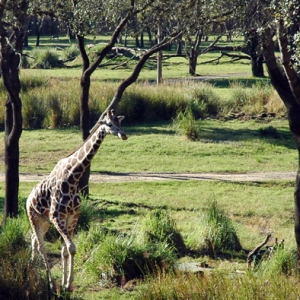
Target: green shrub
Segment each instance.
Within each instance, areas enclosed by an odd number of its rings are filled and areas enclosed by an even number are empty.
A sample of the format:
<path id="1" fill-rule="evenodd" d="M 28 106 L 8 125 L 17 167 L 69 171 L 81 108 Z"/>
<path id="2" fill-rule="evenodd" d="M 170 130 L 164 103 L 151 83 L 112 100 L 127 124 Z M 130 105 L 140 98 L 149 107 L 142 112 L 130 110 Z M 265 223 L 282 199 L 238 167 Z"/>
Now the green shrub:
<path id="1" fill-rule="evenodd" d="M 31 252 L 29 248 L 27 249 L 21 248 L 19 244 L 18 247 L 8 256 L 4 256 L 0 255 L 0 294 L 1 299 L 14 299 L 23 300 L 49 299 L 48 286 L 46 274 L 36 261 L 31 262 Z"/>
<path id="2" fill-rule="evenodd" d="M 137 243 L 134 235 L 128 236 L 117 234 L 108 233 L 105 237 L 93 250 L 90 257 L 85 264 L 86 271 L 101 278 L 105 282 L 111 282 L 111 280 L 116 280 L 118 284 L 122 284 L 131 279 L 143 276 L 155 271 L 173 267 L 176 259 L 174 250 L 166 243 L 162 242 L 146 245 Z"/>
<path id="3" fill-rule="evenodd" d="M 29 94 L 25 94 L 27 95 L 24 95 L 22 100 L 23 104 L 23 126 L 26 128 L 36 129 L 41 128 L 43 127 L 43 123 L 47 114 L 46 108 L 43 99 L 34 96 Z"/>
<path id="4" fill-rule="evenodd" d="M 220 110 L 220 101 L 219 97 L 215 93 L 212 85 L 205 83 L 203 83 L 191 88 L 190 103 L 192 111 L 196 119 L 197 118 L 209 116 L 217 116 Z"/>
<path id="5" fill-rule="evenodd" d="M 263 274 L 269 276 L 277 276 L 282 274 L 287 275 L 291 275 L 295 273 L 296 260 L 297 256 L 296 251 L 287 250 L 287 249 L 279 247 L 280 248 L 275 249 L 272 254 L 268 257 L 263 257 L 261 261 L 258 265 L 256 269 L 256 270 L 259 274 Z"/>
<path id="6" fill-rule="evenodd" d="M 0 256 L 4 255 L 5 256 L 9 255 L 18 251 L 23 248 L 27 245 L 26 240 L 26 234 L 29 229 L 29 224 L 25 216 L 21 216 L 18 218 L 8 218 L 5 224 L 0 227 Z"/>
<path id="7" fill-rule="evenodd" d="M 58 97 L 58 96 L 54 95 L 54 94 L 49 97 L 48 102 L 50 107 L 51 115 L 49 116 L 50 118 L 50 126 L 53 128 L 57 128 L 61 126 L 62 124 L 63 112 L 61 104 Z"/>
<path id="8" fill-rule="evenodd" d="M 229 250 L 230 251 L 240 251 L 242 248 L 237 235 L 234 227 L 230 219 L 225 215 L 224 211 L 220 208 L 215 200 L 210 203 L 208 208 L 202 215 L 199 223 L 197 228 L 193 231 L 189 237 L 189 245 L 194 248 L 204 253 L 214 254 L 216 257 L 216 253 Z"/>
<path id="9" fill-rule="evenodd" d="M 231 85 L 232 91 L 231 98 L 226 104 L 224 109 L 227 113 L 236 112 L 243 112 L 247 114 L 255 114 L 260 113 L 267 112 L 267 105 L 270 98 L 272 94 L 272 89 L 270 85 L 266 84 L 265 85 L 259 84 L 254 85 L 250 88 L 247 88 L 243 85 L 239 83 L 235 83 Z"/>
<path id="10" fill-rule="evenodd" d="M 76 255 L 77 263 L 80 265 L 84 264 L 90 257 L 92 252 L 104 239 L 107 233 L 108 232 L 102 229 L 104 228 L 100 228 L 100 227 L 93 224 L 89 228 L 87 232 L 85 231 L 78 231 L 76 234 L 75 240 L 76 248 Z"/>
<path id="11" fill-rule="evenodd" d="M 200 132 L 199 125 L 197 125 L 196 121 L 191 111 L 191 110 L 188 109 L 184 112 L 180 112 L 177 116 L 173 122 L 173 126 L 178 134 L 184 135 L 187 139 L 194 141 L 198 140 L 200 137 Z"/>
<path id="12" fill-rule="evenodd" d="M 176 223 L 174 219 L 172 219 L 169 213 L 161 209 L 159 209 L 149 213 L 145 218 L 141 226 L 141 239 L 145 245 L 161 244 L 164 243 L 169 245 L 176 250 L 177 254 L 183 254 L 187 251 L 182 237 L 176 227 Z"/>
<path id="13" fill-rule="evenodd" d="M 62 64 L 56 51 L 50 48 L 35 48 L 30 55 L 35 58 L 34 59 L 31 63 L 31 68 L 48 69 L 49 69 L 62 66 Z"/>
<path id="14" fill-rule="evenodd" d="M 77 46 L 73 45 L 69 46 L 71 47 L 66 47 L 60 55 L 62 60 L 66 61 L 67 60 L 77 57 L 79 54 L 80 56 L 80 52 Z"/>

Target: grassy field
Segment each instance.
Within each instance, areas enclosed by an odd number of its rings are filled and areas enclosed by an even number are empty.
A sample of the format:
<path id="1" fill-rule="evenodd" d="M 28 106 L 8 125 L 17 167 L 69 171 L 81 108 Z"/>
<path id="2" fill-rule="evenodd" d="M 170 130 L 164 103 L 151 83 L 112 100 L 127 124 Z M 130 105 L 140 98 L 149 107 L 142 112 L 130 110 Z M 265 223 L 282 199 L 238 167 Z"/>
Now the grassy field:
<path id="1" fill-rule="evenodd" d="M 289 180 L 256 182 L 205 181 L 187 180 L 168 180 L 170 181 L 143 182 L 90 183 L 90 198 L 82 201 L 92 213 L 92 224 L 89 232 L 78 231 L 74 237 L 75 244 L 79 246 L 92 230 L 93 226 L 114 231 L 126 236 L 133 232 L 138 231 L 148 213 L 160 208 L 168 212 L 176 222 L 178 229 L 191 252 L 197 248 L 196 241 L 200 236 L 203 213 L 215 200 L 224 211 L 226 215 L 232 222 L 244 250 L 240 252 L 219 253 L 214 257 L 196 254 L 183 257 L 179 261 L 188 261 L 205 262 L 216 271 L 213 275 L 202 278 L 198 276 L 163 274 L 159 273 L 154 276 L 148 276 L 131 289 L 121 289 L 112 285 L 108 288 L 102 288 L 100 279 L 85 272 L 88 259 L 79 251 L 75 258 L 75 289 L 70 297 L 74 299 L 254 299 L 298 299 L 299 279 L 295 276 L 274 275 L 270 277 L 253 272 L 247 272 L 245 262 L 247 251 L 253 248 L 263 240 L 268 233 L 272 233 L 272 244 L 276 238 L 285 240 L 286 249 L 292 252 L 295 248 L 293 228 L 294 224 L 293 199 L 294 181 Z M 92 173 L 131 172 L 226 172 L 230 173 L 251 172 L 296 171 L 298 164 L 297 150 L 285 118 L 257 120 L 197 120 L 197 125 L 200 130 L 199 140 L 193 142 L 178 134 L 171 121 L 165 122 L 129 125 L 123 126 L 129 138 L 126 142 L 111 136 L 107 136 L 92 163 Z M 80 147 L 81 141 L 79 129 L 75 127 L 59 129 L 24 130 L 20 142 L 20 172 L 44 175 L 50 172 L 58 160 Z M 224 60 L 221 64 L 211 65 L 204 64 L 198 66 L 198 74 L 219 76 L 235 74 L 232 80 L 222 78 L 210 80 L 219 96 L 229 99 L 235 79 L 242 82 L 249 91 L 253 82 L 267 82 L 269 78 L 257 79 L 238 74 L 250 73 L 250 65 L 246 63 L 233 63 Z M 51 77 L 79 78 L 81 70 L 74 61 L 74 66 L 64 69 L 43 70 L 27 69 L 20 72 L 25 75 L 43 76 L 46 80 Z M 187 63 L 183 58 L 165 61 L 163 72 L 165 78 L 172 79 L 187 76 Z M 104 79 L 119 81 L 129 75 L 130 69 L 110 70 L 106 69 L 98 69 L 92 79 L 98 83 Z M 35 184 L 34 182 L 20 182 L 20 210 L 23 217 L 26 198 Z M 149 67 L 141 73 L 140 80 L 154 80 L 156 76 L 155 67 Z M 48 252 L 57 257 L 60 251 L 60 240 L 47 243 Z M 0 211 L 4 209 L 4 183 L 0 182 Z M 4 164 L 3 160 L 4 146 L 0 143 L 0 172 L 4 172 Z M 62 274 L 58 262 L 53 269 L 56 280 L 60 280 Z M 218 53 L 200 57 L 200 62 L 216 58 Z M 53 42 L 46 36 L 41 42 L 46 46 L 53 46 Z M 60 38 L 55 46 L 66 47 L 67 41 Z M 26 232 L 27 243 L 30 239 L 29 228 Z M 244 271 L 244 275 L 238 277 L 236 271 Z M 4 133 L 0 131 L 0 138 L 4 138 Z"/>
<path id="2" fill-rule="evenodd" d="M 293 199 L 294 181 L 275 181 L 256 183 L 213 181 L 183 181 L 172 180 L 159 182 L 90 183 L 90 207 L 94 212 L 93 222 L 103 227 L 120 232 L 128 233 L 135 230 L 150 211 L 162 207 L 171 213 L 187 245 L 193 247 L 191 240 L 201 227 L 201 215 L 212 201 L 217 201 L 233 222 L 239 238 L 244 249 L 251 249 L 262 241 L 268 232 L 272 232 L 273 238 L 285 239 L 286 249 L 293 249 L 295 245 L 293 231 Z M 275 120 L 268 122 L 254 121 L 230 121 L 207 120 L 198 122 L 201 129 L 201 139 L 195 142 L 187 141 L 184 137 L 176 135 L 171 124 L 155 124 L 124 127 L 130 139 L 123 141 L 109 135 L 101 146 L 92 164 L 92 173 L 129 172 L 230 172 L 269 171 L 296 171 L 297 163 L 297 152 L 287 124 L 287 120 Z M 57 161 L 80 145 L 80 135 L 78 129 L 68 129 L 64 130 L 38 130 L 24 131 L 21 141 L 21 173 L 45 174 L 49 173 Z M 109 295 L 107 289 L 95 292 L 95 285 L 80 279 L 80 268 L 75 278 L 75 297 L 79 296 L 85 299 L 117 299 L 121 297 L 133 299 L 139 289 L 129 293 L 118 289 L 110 290 Z M 230 260 L 221 255 L 217 260 L 203 257 L 198 259 L 208 261 L 209 265 L 221 269 L 227 269 L 231 272 L 246 270 L 245 256 L 232 254 Z M 35 183 L 20 182 L 20 206 L 22 211 L 25 200 Z M 260 130 L 271 127 L 276 129 L 279 134 L 275 136 L 262 135 Z M 49 242 L 47 251 L 58 254 L 60 246 L 56 242 L 53 246 Z M 1 200 L 4 195 L 4 186 L 1 182 L 0 191 Z M 55 274 L 60 279 L 60 268 L 56 265 Z"/>

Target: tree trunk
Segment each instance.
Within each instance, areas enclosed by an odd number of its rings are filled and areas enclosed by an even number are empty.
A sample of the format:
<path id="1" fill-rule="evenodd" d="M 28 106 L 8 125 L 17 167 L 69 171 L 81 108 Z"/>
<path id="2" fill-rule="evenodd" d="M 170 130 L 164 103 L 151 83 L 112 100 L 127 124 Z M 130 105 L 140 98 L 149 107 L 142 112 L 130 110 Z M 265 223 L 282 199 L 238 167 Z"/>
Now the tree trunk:
<path id="1" fill-rule="evenodd" d="M 182 41 L 180 37 L 176 42 L 177 42 L 176 53 L 176 55 L 182 55 Z"/>
<path id="2" fill-rule="evenodd" d="M 265 38 L 268 42 L 265 41 L 263 51 L 268 71 L 272 84 L 287 108 L 289 125 L 291 133 L 292 133 L 297 145 L 298 153 L 298 168 L 295 187 L 294 198 L 294 206 L 295 224 L 294 228 L 297 247 L 297 270 L 300 271 L 300 86 L 300 80 L 295 71 L 291 66 L 291 60 L 290 53 L 288 48 L 287 35 L 279 30 L 278 33 L 280 48 L 282 56 L 281 60 L 282 62 L 282 66 L 278 66 L 271 34 L 267 32 Z"/>
<path id="3" fill-rule="evenodd" d="M 80 82 L 81 89 L 80 104 L 80 125 L 82 137 L 83 142 L 89 135 L 90 133 L 89 127 L 90 129 L 89 116 L 90 114 L 88 100 L 89 102 L 89 94 L 91 81 L 90 77 L 115 44 L 122 30 L 131 16 L 131 14 L 127 14 L 127 16 L 123 19 L 115 30 L 108 44 L 106 45 L 93 63 L 90 63 L 89 57 L 87 55 L 85 48 L 84 37 L 78 35 L 77 38 L 78 44 L 83 62 L 83 67 L 82 74 Z M 81 178 L 79 182 L 79 188 L 83 196 L 89 196 L 89 188 L 90 166 L 89 166 L 84 173 Z"/>
<path id="4" fill-rule="evenodd" d="M 251 64 L 252 76 L 257 77 L 264 77 L 263 62 L 263 56 L 261 55 L 257 55 L 259 56 L 251 56 Z"/>
<path id="5" fill-rule="evenodd" d="M 193 47 L 190 51 L 189 62 L 189 74 L 193 76 L 197 75 L 196 74 L 197 58 L 196 53 L 195 55 L 195 50 Z"/>
<path id="6" fill-rule="evenodd" d="M 136 81 L 145 63 L 149 58 L 152 55 L 163 49 L 173 42 L 174 39 L 178 38 L 178 35 L 173 38 L 166 38 L 158 44 L 145 52 L 141 57 L 139 60 L 130 76 L 122 82 L 121 83 L 118 87 L 114 96 L 112 100 L 106 109 L 102 114 L 100 118 L 100 120 L 102 119 L 108 110 L 115 109 L 120 101 L 121 101 L 122 96 L 127 87 L 129 86 Z"/>
<path id="7" fill-rule="evenodd" d="M 150 27 L 147 27 L 148 40 L 150 45 L 151 48 L 154 44 L 152 38 L 151 30 Z"/>
<path id="8" fill-rule="evenodd" d="M 162 52 L 160 49 L 157 54 L 157 84 L 161 84 L 162 82 Z M 157 43 L 159 44 L 161 40 L 161 30 L 160 25 L 158 25 L 157 38 Z"/>
<path id="9" fill-rule="evenodd" d="M 21 88 L 19 77 L 19 72 L 20 56 L 2 39 L 1 44 L 1 52 L 2 56 L 1 63 L 2 81 L 8 93 L 8 97 L 5 106 L 5 135 L 4 139 L 5 163 L 5 208 L 4 221 L 8 217 L 15 217 L 18 213 L 18 201 L 19 179 L 19 141 L 22 131 L 22 104 L 19 95 Z M 17 42 L 16 49 L 22 49 L 23 41 L 23 36 L 21 33 Z"/>
<path id="10" fill-rule="evenodd" d="M 140 47 L 143 48 L 144 48 L 144 34 L 142 30 L 140 37 Z"/>
<path id="11" fill-rule="evenodd" d="M 6 105 L 6 109 L 5 116 L 6 114 L 5 127 L 5 140 L 4 144 L 5 150 L 5 202 L 5 214 L 4 218 L 5 220 L 9 217 L 16 217 L 18 214 L 18 201 L 19 179 L 19 140 L 22 131 L 22 127 L 20 123 L 15 125 L 19 127 L 16 133 L 13 132 L 12 127 L 14 126 L 14 119 L 16 115 L 22 121 L 22 116 L 21 112 L 20 101 L 16 106 L 9 96 Z"/>
<path id="12" fill-rule="evenodd" d="M 252 75 L 255 77 L 264 77 L 263 64 L 263 57 L 260 48 L 259 40 L 257 32 L 254 28 L 247 34 L 248 40 L 247 46 L 249 50 L 250 58 L 251 56 Z"/>
<path id="13" fill-rule="evenodd" d="M 203 35 L 201 30 L 198 30 L 195 37 L 195 41 L 193 43 L 191 39 L 190 40 L 190 45 L 191 47 L 189 55 L 189 71 L 190 75 L 194 76 L 198 75 L 196 73 L 197 61 L 199 53 L 199 49 L 201 42 L 202 37 Z"/>

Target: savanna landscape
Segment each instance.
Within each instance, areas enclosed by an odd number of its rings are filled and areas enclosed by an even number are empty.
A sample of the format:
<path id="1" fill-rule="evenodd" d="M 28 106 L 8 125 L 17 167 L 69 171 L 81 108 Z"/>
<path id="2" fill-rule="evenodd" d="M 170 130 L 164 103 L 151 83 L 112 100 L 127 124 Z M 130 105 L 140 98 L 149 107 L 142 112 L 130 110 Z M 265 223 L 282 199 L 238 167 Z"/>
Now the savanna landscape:
<path id="1" fill-rule="evenodd" d="M 54 38 L 46 35 L 39 38 L 40 47 L 35 47 L 35 36 L 30 36 L 20 70 L 23 125 L 20 141 L 18 217 L 5 219 L 5 144 L 0 145 L 0 299 L 259 299 L 299 299 L 300 287 L 296 265 L 297 249 L 294 230 L 295 222 L 294 196 L 298 159 L 297 146 L 290 130 L 286 108 L 277 92 L 272 85 L 265 66 L 263 77 L 252 76 L 250 60 L 245 58 L 236 60 L 231 56 L 220 56 L 220 51 L 211 51 L 198 56 L 196 76 L 191 76 L 186 57 L 175 55 L 175 46 L 163 51 L 165 58 L 162 63 L 162 83 L 156 84 L 157 69 L 156 56 L 151 56 L 144 65 L 136 81 L 126 89 L 116 109 L 118 114 L 125 116 L 122 126 L 128 137 L 126 142 L 107 134 L 91 164 L 89 187 L 89 194 L 82 199 L 79 219 L 73 237 L 76 248 L 74 271 L 74 282 L 68 292 L 60 285 L 62 273 L 60 260 L 62 239 L 53 225 L 45 235 L 46 250 L 56 285 L 55 295 L 50 291 L 45 268 L 41 256 L 31 260 L 31 230 L 25 207 L 26 199 L 35 185 L 50 173 L 57 162 L 82 146 L 80 122 L 80 79 L 82 75 L 82 60 L 77 45 L 63 35 Z M 93 127 L 110 103 L 122 81 L 129 77 L 138 60 L 118 56 L 117 60 L 105 59 L 91 76 L 89 129 Z M 110 37 L 101 35 L 85 37 L 85 45 L 93 45 L 88 50 L 88 55 L 96 57 Z M 6 139 L 5 106 L 0 105 L 0 140 Z M 200 45 L 205 50 L 216 37 L 212 35 Z M 0 84 L 0 99 L 5 104 L 6 88 Z M 218 39 L 218 46 L 229 46 L 226 36 Z M 243 43 L 243 37 L 236 35 L 230 45 Z M 261 245 L 250 259 L 252 263 L 249 268 L 249 253 Z M 134 47 L 134 38 L 128 38 L 128 47 Z"/>

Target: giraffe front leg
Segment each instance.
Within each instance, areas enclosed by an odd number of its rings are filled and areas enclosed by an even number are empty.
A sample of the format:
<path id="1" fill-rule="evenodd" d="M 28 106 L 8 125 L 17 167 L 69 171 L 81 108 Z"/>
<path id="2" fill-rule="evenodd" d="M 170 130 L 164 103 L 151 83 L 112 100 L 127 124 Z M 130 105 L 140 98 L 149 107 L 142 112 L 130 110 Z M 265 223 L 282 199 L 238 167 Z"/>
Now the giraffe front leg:
<path id="1" fill-rule="evenodd" d="M 36 256 L 36 254 L 38 250 L 38 244 L 35 234 L 32 234 L 31 240 L 32 250 L 32 254 L 31 259 L 34 260 Z"/>
<path id="2" fill-rule="evenodd" d="M 65 284 L 66 289 L 70 289 L 72 282 L 73 284 L 74 278 L 73 272 L 74 266 L 74 257 L 76 252 L 76 248 L 72 241 L 68 246 L 69 260 L 69 273 L 66 285 Z"/>
<path id="3" fill-rule="evenodd" d="M 61 253 L 62 269 L 63 274 L 62 277 L 62 286 L 66 286 L 67 284 L 67 264 L 69 256 L 69 254 L 66 246 L 64 245 L 63 245 Z"/>

